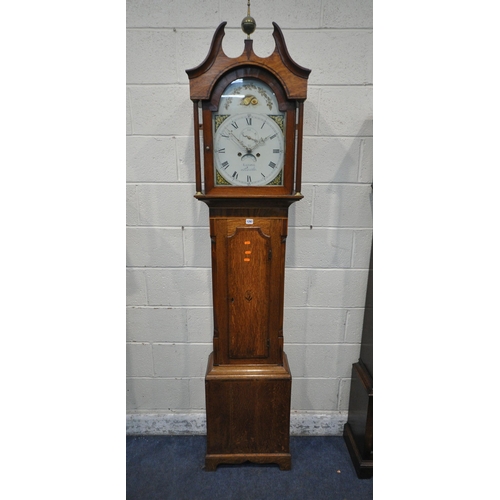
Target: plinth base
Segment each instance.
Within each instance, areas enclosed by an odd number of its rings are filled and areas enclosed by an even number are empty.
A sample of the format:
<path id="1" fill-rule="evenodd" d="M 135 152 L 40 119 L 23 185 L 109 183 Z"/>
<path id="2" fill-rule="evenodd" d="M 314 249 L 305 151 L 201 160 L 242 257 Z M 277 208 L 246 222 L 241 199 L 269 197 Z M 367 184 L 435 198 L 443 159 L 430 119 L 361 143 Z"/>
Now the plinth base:
<path id="1" fill-rule="evenodd" d="M 289 449 L 291 385 L 291 375 L 285 353 L 283 366 L 271 365 L 233 365 L 213 366 L 213 353 L 208 360 L 207 374 L 205 378 L 207 419 L 207 452 L 205 462 L 205 470 L 213 472 L 220 463 L 237 464 L 248 461 L 256 463 L 277 463 L 282 470 L 291 470 L 291 457 Z"/>
<path id="2" fill-rule="evenodd" d="M 205 458 L 205 471 L 215 471 L 217 466 L 220 464 L 241 464 L 245 462 L 249 462 L 262 464 L 269 463 L 275 463 L 279 465 L 280 470 L 291 470 L 291 456 L 289 453 L 285 454 L 271 454 L 218 454 L 211 455 L 207 454 Z"/>

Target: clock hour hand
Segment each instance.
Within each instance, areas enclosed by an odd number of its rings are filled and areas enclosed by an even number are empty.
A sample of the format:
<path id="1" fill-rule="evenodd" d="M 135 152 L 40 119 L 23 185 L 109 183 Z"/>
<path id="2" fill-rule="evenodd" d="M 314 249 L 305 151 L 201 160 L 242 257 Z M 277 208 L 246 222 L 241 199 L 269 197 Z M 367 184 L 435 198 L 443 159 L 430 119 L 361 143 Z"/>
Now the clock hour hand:
<path id="1" fill-rule="evenodd" d="M 232 133 L 232 132 L 233 131 L 229 132 L 230 137 L 237 142 L 240 146 L 244 148 L 247 153 L 251 153 L 252 152 L 252 148 L 248 148 L 246 144 L 245 144 Z"/>

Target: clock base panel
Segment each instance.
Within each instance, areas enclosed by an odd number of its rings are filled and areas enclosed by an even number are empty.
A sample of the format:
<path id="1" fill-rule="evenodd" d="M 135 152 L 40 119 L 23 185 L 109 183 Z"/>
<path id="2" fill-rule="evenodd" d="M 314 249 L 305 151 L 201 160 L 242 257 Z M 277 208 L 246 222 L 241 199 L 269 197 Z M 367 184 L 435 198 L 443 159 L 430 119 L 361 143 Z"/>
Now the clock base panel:
<path id="1" fill-rule="evenodd" d="M 263 454 L 259 454 L 215 454 L 211 455 L 207 454 L 205 458 L 205 471 L 215 471 L 219 464 L 241 464 L 247 462 L 262 464 L 266 464 L 270 463 L 277 464 L 282 471 L 291 470 L 291 457 L 290 453 L 282 454 L 275 453 Z"/>
<path id="2" fill-rule="evenodd" d="M 213 366 L 213 352 L 209 358 L 205 381 L 207 418 L 207 451 L 205 461 L 205 470 L 214 471 L 219 464 L 239 464 L 247 461 L 255 463 L 277 463 L 281 470 L 291 470 L 291 458 L 289 446 L 291 390 L 291 375 L 285 353 L 283 366 L 270 365 L 266 366 Z"/>

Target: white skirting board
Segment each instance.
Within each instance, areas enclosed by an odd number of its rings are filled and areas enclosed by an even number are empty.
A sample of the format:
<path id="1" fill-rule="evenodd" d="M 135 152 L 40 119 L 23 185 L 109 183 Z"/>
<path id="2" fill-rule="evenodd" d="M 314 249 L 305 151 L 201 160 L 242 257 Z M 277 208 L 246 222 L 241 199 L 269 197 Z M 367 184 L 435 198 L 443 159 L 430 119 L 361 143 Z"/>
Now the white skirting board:
<path id="1" fill-rule="evenodd" d="M 137 413 L 129 413 L 127 416 L 126 435 L 206 435 L 206 413 L 157 413 L 153 414 Z M 306 412 L 291 412 L 290 433 L 293 436 L 342 436 L 344 425 L 347 421 L 348 411 L 322 413 Z"/>

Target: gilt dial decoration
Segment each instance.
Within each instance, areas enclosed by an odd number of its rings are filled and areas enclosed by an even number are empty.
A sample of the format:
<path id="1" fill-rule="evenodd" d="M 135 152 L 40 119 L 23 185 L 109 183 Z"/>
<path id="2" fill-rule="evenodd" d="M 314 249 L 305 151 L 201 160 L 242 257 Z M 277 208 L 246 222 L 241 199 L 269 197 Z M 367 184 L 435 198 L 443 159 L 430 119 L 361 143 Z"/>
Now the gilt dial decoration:
<path id="1" fill-rule="evenodd" d="M 215 185 L 251 186 L 283 185 L 283 168 L 285 153 L 285 126 L 284 113 L 280 112 L 276 98 L 270 87 L 255 78 L 244 78 L 233 81 L 226 89 L 221 97 L 218 110 L 213 116 L 214 136 Z"/>

